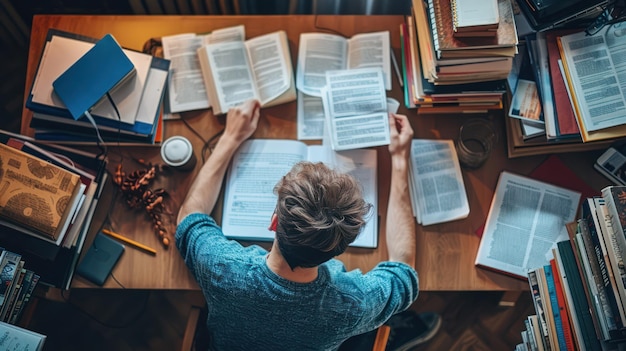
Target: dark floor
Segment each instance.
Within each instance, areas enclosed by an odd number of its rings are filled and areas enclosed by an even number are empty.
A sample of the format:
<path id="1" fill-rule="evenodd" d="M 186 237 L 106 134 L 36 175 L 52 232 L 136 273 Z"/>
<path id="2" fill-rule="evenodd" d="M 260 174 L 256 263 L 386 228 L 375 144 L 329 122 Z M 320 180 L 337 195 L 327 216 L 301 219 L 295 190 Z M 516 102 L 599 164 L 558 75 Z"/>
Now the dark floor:
<path id="1" fill-rule="evenodd" d="M 192 294 L 179 291 L 151 291 L 136 290 L 130 291 L 74 290 L 71 297 L 65 296 L 69 302 L 39 301 L 31 322 L 27 327 L 48 336 L 44 351 L 62 350 L 67 351 L 89 350 L 96 351 L 114 350 L 155 351 L 178 350 L 181 344 Z M 524 320 L 530 314 L 534 314 L 534 308 L 529 293 L 523 293 L 514 307 L 499 307 L 498 302 L 501 292 L 444 292 L 432 293 L 421 293 L 412 309 L 416 311 L 435 311 L 442 315 L 443 320 L 441 329 L 434 339 L 414 349 L 419 351 L 462 350 L 485 351 L 514 350 L 516 344 L 520 343 Z"/>

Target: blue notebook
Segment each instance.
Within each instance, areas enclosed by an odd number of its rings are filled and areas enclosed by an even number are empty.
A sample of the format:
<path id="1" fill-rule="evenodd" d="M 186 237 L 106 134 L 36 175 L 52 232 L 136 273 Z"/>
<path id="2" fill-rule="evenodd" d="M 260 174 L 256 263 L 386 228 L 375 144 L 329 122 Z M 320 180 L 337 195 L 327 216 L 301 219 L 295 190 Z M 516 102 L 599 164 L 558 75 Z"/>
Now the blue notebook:
<path id="1" fill-rule="evenodd" d="M 53 82 L 54 91 L 66 106 L 75 121 L 91 108 L 111 90 L 133 75 L 136 69 L 112 35 L 107 34 L 100 40 L 90 50 L 71 66 Z"/>

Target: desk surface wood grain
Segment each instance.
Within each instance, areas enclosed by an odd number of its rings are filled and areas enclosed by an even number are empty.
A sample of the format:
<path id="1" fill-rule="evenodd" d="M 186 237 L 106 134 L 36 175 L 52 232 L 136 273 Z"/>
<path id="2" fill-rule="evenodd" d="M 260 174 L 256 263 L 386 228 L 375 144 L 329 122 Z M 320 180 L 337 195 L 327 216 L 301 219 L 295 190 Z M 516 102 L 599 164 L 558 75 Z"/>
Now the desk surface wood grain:
<path id="1" fill-rule="evenodd" d="M 126 48 L 140 50 L 148 39 L 189 32 L 202 33 L 233 25 L 244 24 L 248 38 L 279 30 L 285 30 L 288 36 L 295 71 L 299 33 L 321 31 L 337 32 L 347 37 L 360 33 L 386 30 L 390 32 L 393 51 L 400 63 L 400 25 L 405 19 L 401 16 L 118 16 L 36 15 L 33 20 L 26 81 L 26 96 L 31 87 L 48 29 L 55 28 L 98 38 L 109 32 Z M 527 282 L 475 267 L 474 260 L 480 238 L 475 234 L 485 221 L 500 171 L 504 169 L 526 175 L 544 160 L 546 156 L 537 156 L 514 159 L 507 159 L 503 115 L 502 111 L 489 115 L 498 129 L 500 138 L 490 160 L 481 169 L 463 172 L 471 210 L 468 218 L 452 222 L 424 227 L 417 225 L 417 265 L 421 290 L 528 290 Z M 100 206 L 97 216 L 102 220 L 108 214 L 113 230 L 134 240 L 157 249 L 157 256 L 152 256 L 128 246 L 113 274 L 118 282 L 126 288 L 149 289 L 194 289 L 198 288 L 174 245 L 166 250 L 162 248 L 152 231 L 149 219 L 145 213 L 129 211 L 113 186 L 109 186 L 103 200 L 111 206 Z M 338 258 L 344 261 L 348 269 L 370 270 L 379 262 L 387 258 L 385 238 L 385 214 L 389 189 L 389 157 L 386 147 L 379 147 L 379 247 L 375 249 L 350 248 Z M 165 136 L 186 135 L 193 143 L 198 160 L 202 161 L 202 149 L 205 141 L 224 127 L 223 116 L 213 116 L 209 109 L 182 113 L 183 120 L 170 120 L 165 122 Z M 400 112 L 409 116 L 416 138 L 455 138 L 460 125 L 469 115 L 422 115 L 401 106 Z M 261 110 L 262 116 L 254 138 L 296 138 L 296 102 Z M 162 164 L 158 147 L 109 147 L 111 173 L 120 161 L 128 172 L 141 167 L 133 158 L 141 158 L 148 162 Z M 198 162 L 194 171 L 185 173 L 174 171 L 163 173 L 158 177 L 155 187 L 165 187 L 171 196 L 170 206 L 173 218 L 202 162 Z M 590 171 L 594 154 L 570 158 L 570 163 L 581 169 L 581 177 L 597 189 L 604 185 L 603 179 Z M 24 108 L 21 132 L 26 135 L 34 135 L 29 126 L 32 113 Z M 402 90 L 394 75 L 393 88 L 389 96 L 403 102 Z M 73 287 L 94 287 L 78 276 L 73 283 Z M 109 278 L 104 288 L 119 288 L 120 284 Z M 218 205 L 214 214 L 219 219 L 222 207 Z M 269 248 L 269 243 L 260 243 L 264 247 Z M 175 228 L 170 224 L 172 237 Z"/>

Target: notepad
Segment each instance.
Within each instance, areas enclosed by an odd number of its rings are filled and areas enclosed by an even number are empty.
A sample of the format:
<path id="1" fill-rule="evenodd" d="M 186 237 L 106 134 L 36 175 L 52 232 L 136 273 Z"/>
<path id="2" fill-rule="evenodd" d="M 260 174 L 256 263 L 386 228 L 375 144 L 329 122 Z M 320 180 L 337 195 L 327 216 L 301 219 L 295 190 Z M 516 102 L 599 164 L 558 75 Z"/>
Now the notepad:
<path id="1" fill-rule="evenodd" d="M 75 121 L 91 108 L 109 92 L 133 76 L 136 71 L 134 66 L 112 35 L 108 34 L 101 39 L 86 53 L 56 79 L 53 83 L 54 92 L 65 105 Z"/>
<path id="2" fill-rule="evenodd" d="M 498 0 L 451 0 L 451 4 L 453 24 L 453 29 L 455 32 L 459 31 L 498 28 L 499 18 Z"/>
<path id="3" fill-rule="evenodd" d="M 125 246 L 113 239 L 99 232 L 95 238 L 92 244 L 77 268 L 76 273 L 96 284 L 102 286 L 125 250 Z"/>

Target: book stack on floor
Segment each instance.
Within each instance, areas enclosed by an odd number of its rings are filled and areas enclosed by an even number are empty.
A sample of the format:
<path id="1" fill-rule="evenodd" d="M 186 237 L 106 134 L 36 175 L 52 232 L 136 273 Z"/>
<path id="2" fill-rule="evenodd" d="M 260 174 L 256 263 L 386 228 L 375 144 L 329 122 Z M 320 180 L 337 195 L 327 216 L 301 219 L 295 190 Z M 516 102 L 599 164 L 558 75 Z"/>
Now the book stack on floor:
<path id="1" fill-rule="evenodd" d="M 106 159 L 97 155 L 54 144 L 40 143 L 33 139 L 0 130 L 0 186 L 3 190 L 0 196 L 0 246 L 6 249 L 20 254 L 26 262 L 25 268 L 36 271 L 42 284 L 66 289 L 70 286 L 76 265 L 90 227 L 100 194 L 108 176 L 106 172 Z"/>
<path id="2" fill-rule="evenodd" d="M 26 262 L 20 254 L 10 251 L 0 246 L 0 322 L 8 323 L 14 325 L 18 324 L 29 302 L 33 292 L 38 283 L 40 276 L 34 271 L 28 268 Z"/>
<path id="3" fill-rule="evenodd" d="M 513 95 L 511 110 L 524 111 L 524 105 L 539 103 L 541 111 L 540 127 L 530 133 L 525 119 L 507 118 L 507 135 L 509 156 L 521 156 L 545 153 L 581 151 L 606 148 L 618 139 L 626 137 L 626 93 L 623 88 L 624 79 L 620 73 L 620 62 L 614 59 L 620 55 L 619 48 L 626 44 L 626 38 L 622 34 L 624 23 L 604 27 L 597 33 L 588 36 L 583 27 L 550 29 L 525 36 L 523 40 L 527 49 L 520 52 L 520 56 L 525 55 L 521 65 L 528 66 L 527 74 L 516 82 L 518 87 L 520 83 L 530 81 L 536 88 L 537 98 L 532 100 L 516 99 L 517 95 L 524 96 L 524 91 L 519 92 L 515 85 L 511 84 Z M 522 106 L 517 106 L 515 101 L 519 101 Z"/>
<path id="4" fill-rule="evenodd" d="M 35 129 L 36 140 L 69 143 L 95 143 L 99 141 L 114 143 L 126 143 L 146 145 L 161 143 L 162 139 L 162 102 L 166 85 L 170 61 L 128 49 L 122 49 L 110 34 L 100 39 L 87 37 L 50 28 L 34 81 L 26 102 L 26 107 L 34 113 L 29 127 Z M 90 121 L 89 114 L 94 121 Z"/>
<path id="5" fill-rule="evenodd" d="M 512 68 L 513 58 L 517 52 L 518 39 L 510 0 L 488 0 L 489 7 L 478 1 L 456 0 L 452 2 L 448 0 L 412 0 L 412 14 L 401 27 L 405 98 L 405 105 L 409 108 L 417 108 L 424 112 L 481 112 L 503 108 L 503 95 L 507 90 L 506 80 Z M 466 7 L 479 9 L 482 11 L 465 11 Z"/>
<path id="6" fill-rule="evenodd" d="M 623 263 L 623 258 L 626 253 L 626 236 L 623 229 L 626 223 L 626 186 L 609 186 L 602 190 L 602 195 L 584 199 L 581 207 L 580 218 L 567 226 L 569 238 L 558 242 L 547 265 L 529 271 L 528 275 L 530 287 L 535 301 L 536 315 L 528 316 L 539 328 L 528 327 L 521 333 L 526 347 L 521 350 L 543 349 L 578 350 L 615 350 L 626 342 L 626 274 Z"/>

